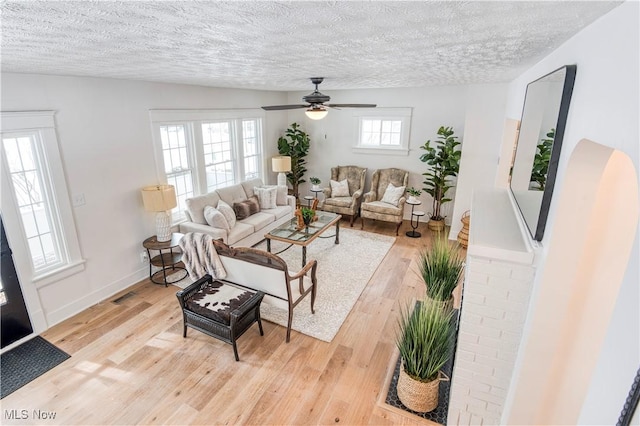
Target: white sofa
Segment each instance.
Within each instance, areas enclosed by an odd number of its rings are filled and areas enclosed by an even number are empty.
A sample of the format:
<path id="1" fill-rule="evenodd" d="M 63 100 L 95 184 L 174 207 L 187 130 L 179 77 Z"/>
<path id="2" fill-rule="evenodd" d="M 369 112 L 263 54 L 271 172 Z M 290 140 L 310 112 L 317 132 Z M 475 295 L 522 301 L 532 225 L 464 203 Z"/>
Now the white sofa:
<path id="1" fill-rule="evenodd" d="M 264 186 L 262 180 L 257 178 L 216 190 L 207 194 L 187 199 L 185 214 L 187 221 L 180 224 L 179 228 L 182 233 L 192 232 L 205 233 L 217 239 L 222 239 L 226 244 L 236 247 L 250 247 L 261 241 L 266 233 L 291 219 L 295 211 L 296 201 L 294 196 L 285 195 L 285 203 L 281 202 L 273 209 L 262 209 L 257 213 L 237 222 L 231 230 L 209 226 L 204 218 L 204 210 L 207 205 L 217 207 L 220 198 L 232 207 L 234 203 L 246 200 L 254 195 L 254 188 Z"/>

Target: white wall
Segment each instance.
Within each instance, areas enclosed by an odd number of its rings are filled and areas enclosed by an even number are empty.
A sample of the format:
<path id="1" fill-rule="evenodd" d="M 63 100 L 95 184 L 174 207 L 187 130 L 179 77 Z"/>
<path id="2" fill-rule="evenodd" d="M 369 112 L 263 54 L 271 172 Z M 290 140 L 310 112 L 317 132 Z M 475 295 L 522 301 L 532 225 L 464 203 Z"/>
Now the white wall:
<path id="1" fill-rule="evenodd" d="M 410 172 L 409 185 L 422 190 L 426 164 L 418 160 L 425 151 L 419 148 L 429 139 L 436 140 L 439 126 L 451 126 L 462 143 L 462 150 L 467 149 L 465 134 L 465 124 L 466 120 L 481 121 L 480 113 L 493 114 L 498 121 L 499 132 L 496 136 L 497 143 L 491 166 L 495 170 L 504 114 L 504 104 L 496 103 L 491 96 L 504 99 L 504 86 L 451 86 L 416 88 L 326 91 L 331 97 L 331 103 L 373 103 L 380 107 L 412 107 L 411 130 L 408 155 L 368 154 L 352 152 L 352 147 L 357 139 L 357 131 L 353 115 L 356 109 L 330 110 L 326 118 L 317 122 L 304 117 L 304 110 L 297 110 L 289 113 L 289 122 L 298 122 L 311 136 L 312 144 L 309 157 L 308 176 L 317 176 L 323 180 L 322 186 L 328 185 L 331 167 L 353 164 L 368 168 L 365 187 L 369 190 L 371 175 L 375 169 L 394 167 L 404 169 Z M 428 214 L 431 209 L 431 197 L 423 191 L 419 198 L 424 203 L 416 210 L 424 210 Z M 289 103 L 299 103 L 308 92 L 295 92 L 289 94 Z M 451 218 L 454 202 L 444 205 L 447 223 L 457 220 Z M 484 111 L 475 107 L 484 101 L 488 100 Z M 475 138 L 474 143 L 481 144 L 487 142 L 482 138 Z M 410 219 L 410 208 L 405 208 L 405 219 Z M 474 95 L 481 93 L 489 99 L 481 99 Z M 308 190 L 306 186 L 302 186 L 302 193 Z"/>
<path id="2" fill-rule="evenodd" d="M 3 111 L 55 110 L 59 142 L 70 194 L 85 194 L 86 204 L 73 209 L 83 257 L 86 261 L 86 269 L 82 272 L 39 289 L 37 294 L 49 326 L 58 322 L 90 306 L 147 276 L 148 268 L 139 261 L 143 240 L 155 232 L 153 214 L 145 212 L 142 206 L 140 188 L 158 182 L 154 160 L 149 109 L 257 108 L 263 105 L 284 103 L 286 94 L 274 92 L 209 88 L 194 86 L 151 83 L 121 80 L 33 75 L 3 73 L 1 84 L 2 91 L 1 106 Z M 275 141 L 286 127 L 286 113 L 266 113 L 264 133 L 268 159 L 277 152 Z M 30 281 L 30 272 L 22 270 L 19 274 L 23 286 L 33 285 Z M 265 163 L 269 181 L 275 182 L 275 175 Z M 38 300 L 26 300 L 32 309 Z M 5 223 L 6 228 L 16 227 L 16 223 Z M 25 256 L 26 253 L 14 252 L 14 256 Z"/>
<path id="3" fill-rule="evenodd" d="M 470 210 L 473 192 L 482 190 L 494 188 L 499 160 L 505 114 L 507 85 L 480 85 L 470 87 L 467 94 L 464 130 L 465 137 L 456 187 L 450 190 L 455 196 L 453 212 L 450 219 L 451 228 L 449 238 L 455 240 L 462 226 L 460 220 L 466 210 Z M 473 211 L 470 218 L 473 220 Z"/>
<path id="4" fill-rule="evenodd" d="M 571 153 L 581 139 L 586 138 L 619 150 L 630 156 L 638 172 L 640 168 L 639 101 L 639 25 L 640 3 L 629 0 L 582 31 L 514 81 L 510 87 L 507 112 L 508 117 L 518 119 L 527 83 L 563 65 L 577 64 L 577 72 L 556 181 L 556 188 L 563 188 L 567 163 Z M 615 424 L 640 362 L 640 318 L 638 308 L 640 297 L 639 283 L 640 253 L 637 234 L 616 306 L 591 384 L 580 415 L 579 424 Z M 558 197 L 556 192 L 551 205 L 546 234 L 542 242 L 540 268 L 544 268 L 550 231 L 554 228 Z M 539 289 L 539 275 L 533 290 L 533 304 Z"/>

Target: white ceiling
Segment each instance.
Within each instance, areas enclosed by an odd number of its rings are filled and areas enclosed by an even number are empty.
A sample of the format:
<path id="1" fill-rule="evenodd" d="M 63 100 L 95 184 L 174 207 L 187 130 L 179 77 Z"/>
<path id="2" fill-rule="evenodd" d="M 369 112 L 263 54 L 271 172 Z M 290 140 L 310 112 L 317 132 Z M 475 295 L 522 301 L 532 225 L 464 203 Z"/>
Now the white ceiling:
<path id="1" fill-rule="evenodd" d="M 180 1 L 72 2 L 3 1 L 2 6 L 2 71 L 104 77 L 213 86 L 274 90 L 304 90 L 313 88 L 307 77 L 318 76 L 327 77 L 320 89 L 350 89 L 507 82 L 548 54 L 583 28 L 621 3 L 617 1 L 544 1 L 540 2 L 502 1 L 497 2 L 451 1 L 402 2 L 398 1 L 351 2 L 343 1 L 304 2 L 291 1 L 205 2 Z"/>

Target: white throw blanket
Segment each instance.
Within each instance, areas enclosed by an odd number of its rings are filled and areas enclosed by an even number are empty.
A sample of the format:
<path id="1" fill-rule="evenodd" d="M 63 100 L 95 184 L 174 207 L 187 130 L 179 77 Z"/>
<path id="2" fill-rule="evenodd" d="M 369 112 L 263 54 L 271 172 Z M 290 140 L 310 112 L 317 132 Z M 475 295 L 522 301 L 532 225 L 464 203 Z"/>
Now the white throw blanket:
<path id="1" fill-rule="evenodd" d="M 226 272 L 218 254 L 213 244 L 213 239 L 210 235 L 199 233 L 186 233 L 179 243 L 179 245 L 183 253 L 182 260 L 191 279 L 195 281 L 203 277 L 204 275 L 209 274 L 215 279 L 222 279 L 226 277 Z"/>

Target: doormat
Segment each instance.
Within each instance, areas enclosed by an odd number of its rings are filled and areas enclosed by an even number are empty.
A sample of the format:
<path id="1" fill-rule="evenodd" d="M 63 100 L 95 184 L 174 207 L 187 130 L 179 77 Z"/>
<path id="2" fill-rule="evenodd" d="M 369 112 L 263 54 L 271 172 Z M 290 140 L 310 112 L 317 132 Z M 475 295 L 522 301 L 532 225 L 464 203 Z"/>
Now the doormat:
<path id="1" fill-rule="evenodd" d="M 401 365 L 401 358 L 398 354 L 398 356 L 394 371 L 390 381 L 385 401 L 386 405 L 405 411 L 421 418 L 429 420 L 443 425 L 447 424 L 448 407 L 453 367 L 457 343 L 457 339 L 460 309 L 454 309 L 454 313 L 452 319 L 454 326 L 449 340 L 451 355 L 441 370 L 451 380 L 445 381 L 441 381 L 439 385 L 438 406 L 433 411 L 424 413 L 416 412 L 404 406 L 400 401 L 397 394 L 397 384 L 399 377 Z"/>
<path id="2" fill-rule="evenodd" d="M 0 355 L 0 400 L 48 371 L 61 363 L 71 356 L 44 339 L 44 338 L 37 336 L 32 339 Z"/>

